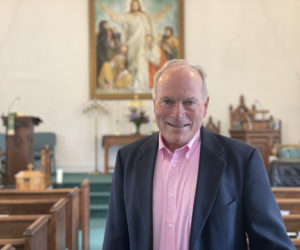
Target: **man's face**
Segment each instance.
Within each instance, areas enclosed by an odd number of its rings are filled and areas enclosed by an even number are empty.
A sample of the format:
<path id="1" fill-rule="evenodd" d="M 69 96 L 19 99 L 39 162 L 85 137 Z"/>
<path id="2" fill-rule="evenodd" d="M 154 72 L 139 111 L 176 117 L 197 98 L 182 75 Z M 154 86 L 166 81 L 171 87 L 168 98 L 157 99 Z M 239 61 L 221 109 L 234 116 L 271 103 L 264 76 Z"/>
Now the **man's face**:
<path id="1" fill-rule="evenodd" d="M 165 29 L 165 33 L 164 31 L 166 37 L 171 37 L 172 33 L 170 29 Z"/>
<path id="2" fill-rule="evenodd" d="M 195 135 L 199 131 L 207 112 L 207 108 L 209 100 L 208 98 L 206 102 L 203 101 L 203 81 L 200 75 L 193 69 L 185 68 L 178 66 L 174 66 L 165 71 L 158 80 L 154 102 L 154 112 L 156 117 L 156 121 L 162 135 L 165 145 L 172 151 L 183 146 L 189 142 Z"/>
<path id="3" fill-rule="evenodd" d="M 138 11 L 139 9 L 139 2 L 137 1 L 132 1 L 132 5 L 131 3 L 132 9 L 134 11 Z"/>

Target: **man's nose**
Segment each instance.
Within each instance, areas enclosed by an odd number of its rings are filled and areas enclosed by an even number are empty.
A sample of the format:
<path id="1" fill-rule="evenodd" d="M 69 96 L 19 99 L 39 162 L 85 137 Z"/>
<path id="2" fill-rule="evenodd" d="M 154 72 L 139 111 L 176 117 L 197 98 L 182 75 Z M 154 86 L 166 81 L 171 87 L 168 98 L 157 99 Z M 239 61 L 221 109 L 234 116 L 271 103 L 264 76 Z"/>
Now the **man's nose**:
<path id="1" fill-rule="evenodd" d="M 181 118 L 185 116 L 185 111 L 184 107 L 181 102 L 177 102 L 179 103 L 176 103 L 173 110 L 172 109 L 172 113 L 171 115 L 175 118 Z"/>

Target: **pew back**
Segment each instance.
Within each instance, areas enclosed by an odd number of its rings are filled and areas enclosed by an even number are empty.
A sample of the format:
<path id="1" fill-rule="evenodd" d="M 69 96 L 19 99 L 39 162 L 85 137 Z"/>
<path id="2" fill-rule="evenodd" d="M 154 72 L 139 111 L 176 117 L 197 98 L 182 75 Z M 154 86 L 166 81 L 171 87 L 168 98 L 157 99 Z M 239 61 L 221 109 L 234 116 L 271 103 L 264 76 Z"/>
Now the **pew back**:
<path id="1" fill-rule="evenodd" d="M 25 248 L 25 238 L 19 238 L 17 239 L 0 239 L 0 244 L 1 250 L 6 246 L 7 248 L 7 245 L 11 245 L 12 246 L 17 250 L 24 250 Z"/>
<path id="2" fill-rule="evenodd" d="M 291 239 L 297 250 L 300 250 L 300 239 Z"/>
<path id="3" fill-rule="evenodd" d="M 81 185 L 80 192 L 80 227 L 82 231 L 82 249 L 87 250 L 89 250 L 89 238 L 90 218 L 90 183 L 89 179 L 85 179 Z"/>
<path id="4" fill-rule="evenodd" d="M 47 250 L 47 228 L 48 220 L 47 216 L 40 216 L 33 221 L 28 219 L 19 217 L 16 221 L 15 227 L 8 226 L 8 221 L 11 225 L 15 224 L 11 217 L 1 218 L 7 228 L 7 232 L 5 232 L 5 235 L 0 234 L 1 238 L 0 242 L 0 246 L 4 246 L 6 244 L 10 244 L 17 247 L 15 249 L 38 250 Z M 27 220 L 27 226 L 24 231 L 18 231 L 16 227 L 17 225 L 24 229 L 24 224 Z M 16 230 L 20 234 L 16 234 Z"/>
<path id="5" fill-rule="evenodd" d="M 300 214 L 300 199 L 293 199 L 279 198 L 281 199 L 276 199 L 276 201 L 281 211 L 282 210 L 287 210 L 291 213 L 289 214 Z"/>
<path id="6" fill-rule="evenodd" d="M 82 231 L 82 241 L 83 249 L 89 250 L 89 234 L 90 206 L 90 183 L 87 177 L 82 183 L 80 189 L 78 187 L 72 188 L 63 188 L 53 189 L 34 191 L 26 191 L 10 189 L 0 189 L 0 199 L 55 199 L 67 197 L 68 201 L 67 220 L 67 238 L 68 240 L 67 245 L 70 250 L 78 248 L 78 230 L 81 229 Z"/>
<path id="7" fill-rule="evenodd" d="M 290 232 L 296 232 L 300 231 L 300 214 L 292 214 L 288 215 L 283 215 L 282 217 L 287 231 Z"/>
<path id="8" fill-rule="evenodd" d="M 298 197 L 300 200 L 300 187 L 272 187 L 272 191 L 276 199 L 287 198 L 293 198 L 297 199 Z"/>
<path id="9" fill-rule="evenodd" d="M 11 189 L 0 189 L 0 199 L 15 200 L 19 199 L 30 200 L 40 200 L 38 201 L 50 200 L 57 201 L 58 199 L 65 198 L 68 200 L 67 205 L 66 237 L 69 250 L 78 250 L 78 233 L 80 220 L 79 216 L 80 216 L 79 212 L 80 204 L 80 191 L 78 187 L 70 189 L 54 189 L 34 191 L 26 191 Z M 1 208 L 0 213 L 1 215 Z"/>
<path id="10" fill-rule="evenodd" d="M 15 250 L 15 249 L 11 244 L 7 244 L 0 249 L 1 250 Z"/>
<path id="11" fill-rule="evenodd" d="M 57 250 L 61 250 L 65 249 L 66 245 L 66 241 L 65 237 L 66 233 L 66 200 L 64 199 L 57 200 L 53 199 L 45 200 L 21 200 L 0 200 L 0 214 L 15 215 L 35 215 L 39 214 L 48 215 L 50 218 L 48 225 L 48 245 L 50 249 Z M 4 217 L 3 220 L 8 219 Z M 32 216 L 27 218 L 33 218 Z M 15 231 L 18 232 L 18 230 Z"/>

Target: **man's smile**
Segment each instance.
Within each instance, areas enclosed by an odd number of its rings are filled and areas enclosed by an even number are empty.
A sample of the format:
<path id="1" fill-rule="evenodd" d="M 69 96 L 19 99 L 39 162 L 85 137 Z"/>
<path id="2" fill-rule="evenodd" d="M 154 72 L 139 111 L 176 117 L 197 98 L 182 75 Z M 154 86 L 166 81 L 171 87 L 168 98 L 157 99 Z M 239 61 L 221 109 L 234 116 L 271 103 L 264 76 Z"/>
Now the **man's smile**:
<path id="1" fill-rule="evenodd" d="M 190 125 L 190 123 L 182 124 L 175 123 L 165 122 L 170 126 L 176 128 L 183 128 Z"/>

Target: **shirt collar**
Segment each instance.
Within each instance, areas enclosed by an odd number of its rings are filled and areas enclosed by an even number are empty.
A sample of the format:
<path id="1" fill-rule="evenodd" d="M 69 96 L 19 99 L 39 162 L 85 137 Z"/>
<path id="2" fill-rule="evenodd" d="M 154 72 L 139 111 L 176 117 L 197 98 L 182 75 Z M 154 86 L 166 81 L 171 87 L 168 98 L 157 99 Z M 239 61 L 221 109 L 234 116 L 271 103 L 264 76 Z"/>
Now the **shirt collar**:
<path id="1" fill-rule="evenodd" d="M 196 147 L 198 141 L 199 143 L 200 141 L 200 131 L 198 131 L 195 135 L 187 144 L 180 148 L 175 150 L 175 152 L 184 150 L 185 152 L 186 159 L 188 159 L 193 149 Z M 159 150 L 162 154 L 162 156 L 163 158 L 167 156 L 172 157 L 173 154 L 165 145 L 162 138 L 161 131 L 159 134 Z"/>

